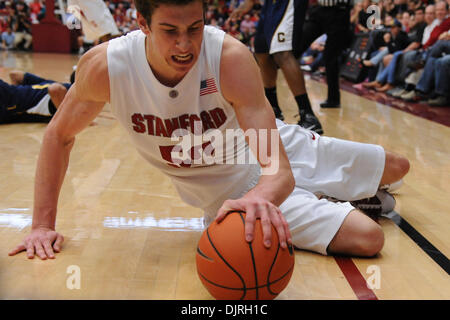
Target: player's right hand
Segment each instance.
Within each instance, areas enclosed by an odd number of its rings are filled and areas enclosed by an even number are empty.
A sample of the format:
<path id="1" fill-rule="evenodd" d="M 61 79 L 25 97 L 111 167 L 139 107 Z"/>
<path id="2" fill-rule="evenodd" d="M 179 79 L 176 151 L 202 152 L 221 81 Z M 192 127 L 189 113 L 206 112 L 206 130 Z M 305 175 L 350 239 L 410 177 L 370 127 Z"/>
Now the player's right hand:
<path id="1" fill-rule="evenodd" d="M 9 256 L 12 256 L 25 250 L 29 259 L 33 259 L 36 254 L 40 259 L 45 260 L 48 258 L 53 259 L 55 258 L 55 252 L 60 252 L 62 244 L 64 240 L 63 236 L 55 231 L 49 228 L 40 227 L 38 228 L 32 229 L 31 233 L 27 236 L 25 238 L 22 243 L 10 252 L 9 251 Z"/>

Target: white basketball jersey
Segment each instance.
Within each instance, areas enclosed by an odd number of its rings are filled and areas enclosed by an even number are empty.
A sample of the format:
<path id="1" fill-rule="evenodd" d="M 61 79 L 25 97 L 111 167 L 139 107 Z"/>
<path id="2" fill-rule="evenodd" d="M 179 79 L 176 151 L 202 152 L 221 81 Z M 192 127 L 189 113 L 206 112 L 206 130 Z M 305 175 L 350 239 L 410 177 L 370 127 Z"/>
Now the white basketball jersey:
<path id="1" fill-rule="evenodd" d="M 111 110 L 130 135 L 132 141 L 140 154 L 149 162 L 171 178 L 182 199 L 190 205 L 204 209 L 213 216 L 224 200 L 241 196 L 258 182 L 260 167 L 245 142 L 234 144 L 234 138 L 228 138 L 226 129 L 240 129 L 233 107 L 222 96 L 220 86 L 220 63 L 223 41 L 225 33 L 215 28 L 206 25 L 200 53 L 197 62 L 181 81 L 174 87 L 168 87 L 160 83 L 154 75 L 146 57 L 145 43 L 146 35 L 139 30 L 109 41 L 107 54 L 110 83 L 110 96 Z M 181 141 L 170 139 L 173 134 L 183 130 L 191 135 L 200 123 L 200 133 L 196 132 L 190 151 L 183 150 L 192 156 L 187 161 L 180 163 L 179 158 L 174 159 L 175 147 Z M 201 149 L 206 150 L 217 159 L 223 159 L 223 164 L 202 160 Z M 223 141 L 205 138 L 211 132 L 222 133 Z M 231 164 L 240 163 L 237 157 L 245 153 L 247 164 Z"/>
<path id="2" fill-rule="evenodd" d="M 82 22 L 83 31 L 87 40 L 94 41 L 107 34 L 116 35 L 120 33 L 110 12 L 103 0 L 69 0 L 68 5 L 70 8 L 72 13 Z M 82 10 L 83 16 L 81 13 Z"/>

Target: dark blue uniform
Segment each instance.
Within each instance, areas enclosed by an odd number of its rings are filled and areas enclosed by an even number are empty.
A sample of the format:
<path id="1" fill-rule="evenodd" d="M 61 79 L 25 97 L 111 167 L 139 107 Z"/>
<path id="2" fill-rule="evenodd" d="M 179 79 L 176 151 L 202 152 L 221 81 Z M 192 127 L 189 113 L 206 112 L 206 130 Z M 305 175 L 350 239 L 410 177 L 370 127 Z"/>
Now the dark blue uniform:
<path id="1" fill-rule="evenodd" d="M 260 19 L 258 23 L 255 39 L 255 53 L 271 53 L 271 44 L 277 52 L 282 51 L 292 51 L 297 58 L 300 54 L 299 49 L 300 40 L 302 35 L 302 30 L 308 5 L 308 0 L 266 0 L 261 11 Z M 282 50 L 277 50 L 276 47 L 281 44 L 282 45 L 285 41 L 290 43 L 289 47 L 283 46 Z M 281 31 L 277 30 L 283 23 L 288 25 L 282 26 Z M 292 15 L 290 19 L 286 19 L 288 15 Z M 273 42 L 277 42 L 274 46 Z"/>
<path id="2" fill-rule="evenodd" d="M 1 80 L 0 81 L 0 123 L 25 122 L 48 122 L 57 110 L 50 99 L 48 99 L 48 113 L 43 114 L 35 113 L 27 113 L 27 111 L 38 105 L 48 94 L 48 87 L 56 81 L 44 79 L 30 73 L 25 73 L 23 83 L 20 85 L 11 85 Z M 62 83 L 68 90 L 71 85 L 70 83 Z"/>

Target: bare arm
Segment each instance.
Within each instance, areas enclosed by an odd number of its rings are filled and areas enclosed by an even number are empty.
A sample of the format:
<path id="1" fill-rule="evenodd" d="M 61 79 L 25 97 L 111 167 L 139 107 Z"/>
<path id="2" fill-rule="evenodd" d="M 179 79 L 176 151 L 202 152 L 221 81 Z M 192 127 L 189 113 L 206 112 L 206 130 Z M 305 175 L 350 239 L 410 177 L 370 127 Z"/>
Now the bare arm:
<path id="1" fill-rule="evenodd" d="M 255 60 L 249 50 L 238 41 L 227 35 L 224 41 L 221 64 L 221 74 L 220 81 L 223 95 L 234 107 L 240 126 L 244 132 L 250 129 L 256 129 L 258 142 L 267 133 L 269 134 L 266 141 L 265 150 L 252 150 L 257 157 L 263 169 L 263 173 L 257 185 L 242 198 L 236 201 L 230 200 L 225 202 L 218 214 L 218 220 L 222 219 L 230 209 L 241 209 L 247 211 L 246 222 L 246 236 L 252 238 L 254 221 L 259 216 L 262 221 L 265 241 L 270 239 L 270 222 L 273 223 L 278 232 L 282 246 L 284 240 L 290 242 L 290 233 L 286 221 L 278 208 L 293 190 L 295 184 L 290 165 L 276 126 L 274 113 L 265 96 L 260 72 Z M 268 163 L 260 158 L 261 154 L 271 161 Z M 276 142 L 273 146 L 271 140 Z M 271 135 L 275 135 L 274 140 Z"/>
<path id="2" fill-rule="evenodd" d="M 237 20 L 241 19 L 244 14 L 248 12 L 253 8 L 254 4 L 256 4 L 257 0 L 244 0 L 246 1 L 242 2 L 238 8 L 234 9 L 229 18 L 230 20 L 236 18 Z"/>
<path id="3" fill-rule="evenodd" d="M 46 129 L 37 165 L 35 180 L 34 208 L 31 234 L 25 238 L 24 242 L 13 250 L 10 256 L 27 249 L 28 258 L 33 258 L 35 253 L 42 259 L 53 258 L 53 249 L 58 252 L 62 241 L 61 236 L 55 232 L 55 228 L 58 198 L 68 165 L 70 152 L 73 146 L 76 135 L 90 124 L 101 111 L 105 102 L 109 101 L 109 82 L 106 59 L 106 44 L 92 49 L 81 59 L 77 69 L 77 76 L 76 81 L 65 96 L 55 115 Z"/>

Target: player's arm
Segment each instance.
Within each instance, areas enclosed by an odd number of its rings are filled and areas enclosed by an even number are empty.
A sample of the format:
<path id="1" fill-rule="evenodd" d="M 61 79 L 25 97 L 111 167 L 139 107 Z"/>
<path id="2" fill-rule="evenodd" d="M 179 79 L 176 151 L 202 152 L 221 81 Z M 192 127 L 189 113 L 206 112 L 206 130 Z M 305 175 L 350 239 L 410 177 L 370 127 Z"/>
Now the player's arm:
<path id="1" fill-rule="evenodd" d="M 278 207 L 289 195 L 293 190 L 295 183 L 290 165 L 276 126 L 274 113 L 264 93 L 263 83 L 258 66 L 250 51 L 243 44 L 227 35 L 224 41 L 221 61 L 220 82 L 223 95 L 234 107 L 240 126 L 244 132 L 248 130 L 256 130 L 258 142 L 257 147 L 250 143 L 250 147 L 257 158 L 263 170 L 259 183 L 242 198 L 237 200 L 227 200 L 219 211 L 217 217 L 219 222 L 231 210 L 246 210 L 246 236 L 248 240 L 252 240 L 255 219 L 259 217 L 263 225 L 264 241 L 271 240 L 270 221 L 277 230 L 280 237 L 280 243 L 284 246 L 286 240 L 290 242 L 290 232 L 286 221 Z"/>
<path id="2" fill-rule="evenodd" d="M 9 253 L 11 256 L 26 249 L 28 258 L 33 258 L 36 253 L 41 259 L 54 258 L 54 251 L 59 252 L 64 238 L 55 231 L 58 198 L 68 165 L 70 152 L 74 144 L 75 136 L 92 122 L 100 112 L 105 104 L 109 99 L 109 81 L 106 56 L 106 44 L 92 49 L 82 57 L 78 65 L 76 80 L 74 84 L 66 94 L 58 110 L 46 129 L 40 152 L 35 176 L 34 207 L 31 232 L 22 243 Z"/>
<path id="3" fill-rule="evenodd" d="M 231 14 L 230 15 L 229 19 L 233 19 L 235 18 L 239 21 L 242 17 L 244 15 L 252 9 L 253 7 L 257 2 L 257 0 L 245 0 L 238 6 L 240 7 L 235 8 Z"/>

